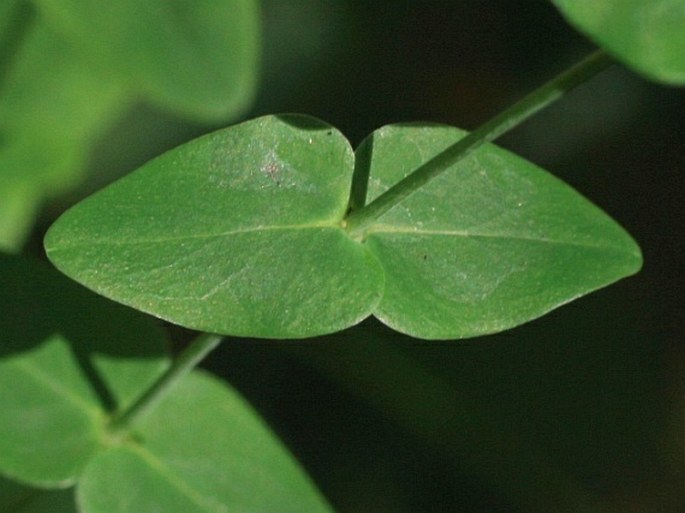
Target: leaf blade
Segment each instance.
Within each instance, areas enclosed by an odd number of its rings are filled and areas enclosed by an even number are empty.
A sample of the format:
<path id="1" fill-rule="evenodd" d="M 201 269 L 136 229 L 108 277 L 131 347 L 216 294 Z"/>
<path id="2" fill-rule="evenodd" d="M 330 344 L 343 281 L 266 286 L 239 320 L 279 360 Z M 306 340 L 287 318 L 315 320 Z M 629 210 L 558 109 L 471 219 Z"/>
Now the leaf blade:
<path id="1" fill-rule="evenodd" d="M 46 253 L 59 269 L 101 294 L 157 316 L 195 329 L 232 335 L 283 338 L 309 337 L 343 329 L 364 319 L 379 300 L 382 271 L 368 250 L 347 237 L 340 224 L 346 210 L 354 154 L 343 136 L 325 123 L 303 116 L 266 116 L 202 137 L 164 155 L 66 212 L 49 231 L 45 240 Z"/>
<path id="2" fill-rule="evenodd" d="M 673 85 L 685 85 L 685 40 L 682 36 L 682 31 L 685 24 L 685 2 L 668 0 L 651 0 L 647 2 L 639 0 L 552 0 L 553 4 L 558 8 L 567 21 L 632 69 L 652 80 Z"/>
<path id="3" fill-rule="evenodd" d="M 83 467 L 102 446 L 108 409 L 127 404 L 134 399 L 140 389 L 150 384 L 167 367 L 165 338 L 158 328 L 139 315 L 90 294 L 50 269 L 24 259 L 0 255 L 0 277 L 4 286 L 0 293 L 0 457 L 0 473 L 39 487 L 63 487 L 74 482 Z"/>
<path id="4" fill-rule="evenodd" d="M 378 279 L 379 269 L 363 248 L 350 241 L 341 229 L 329 227 L 307 229 L 267 230 L 263 233 L 235 233 L 193 243 L 185 239 L 173 245 L 168 242 L 135 244 L 135 263 L 120 259 L 109 244 L 77 245 L 69 250 L 52 250 L 51 259 L 71 261 L 71 267 L 61 266 L 69 275 L 76 268 L 80 280 L 87 285 L 95 283 L 97 292 L 173 322 L 196 330 L 223 333 L 239 336 L 274 338 L 295 338 L 343 329 L 359 322 L 369 314 L 368 304 L 374 304 L 379 293 L 373 285 Z M 108 273 L 90 266 L 90 262 L 98 262 Z M 231 255 L 218 263 L 217 254 Z M 341 303 L 349 304 L 350 308 L 341 308 Z"/>
<path id="5" fill-rule="evenodd" d="M 462 338 L 500 331 L 523 323 L 590 291 L 637 271 L 642 263 L 639 248 L 616 223 L 569 187 L 529 163 L 492 145 L 487 145 L 381 217 L 365 234 L 365 243 L 379 259 L 386 275 L 384 296 L 373 314 L 393 328 L 419 338 Z M 464 132 L 449 127 L 390 126 L 377 130 L 357 151 L 372 154 L 369 192 L 371 201 L 426 160 L 462 137 Z"/>
<path id="6" fill-rule="evenodd" d="M 85 513 L 112 513 L 149 510 L 162 507 L 163 511 L 191 513 L 211 513 L 231 510 L 248 512 L 277 511 L 285 513 L 291 511 L 330 512 L 330 508 L 301 470 L 246 403 L 227 385 L 204 373 L 194 372 L 180 384 L 175 394 L 171 395 L 140 424 L 137 435 L 143 441 L 141 445 L 125 445 L 113 448 L 97 457 L 87 469 L 78 487 L 79 502 Z"/>
<path id="7" fill-rule="evenodd" d="M 118 115 L 127 96 L 122 85 L 107 76 L 87 68 L 69 46 L 43 23 L 36 21 L 30 25 L 3 80 L 3 87 L 0 96 L 0 131 L 3 135 L 0 154 L 0 246 L 12 251 L 18 250 L 29 232 L 40 206 L 44 199 L 61 193 L 75 186 L 82 178 L 87 157 L 87 148 L 101 133 L 102 127 Z"/>
<path id="8" fill-rule="evenodd" d="M 259 6 L 255 0 L 200 0 L 187 5 L 183 2 L 170 3 L 163 0 L 151 0 L 144 3 L 129 0 L 96 4 L 81 0 L 38 0 L 43 17 L 89 59 L 95 68 L 109 70 L 125 81 L 135 93 L 156 104 L 198 120 L 217 121 L 236 115 L 247 107 L 255 94 L 260 46 L 260 27 Z"/>

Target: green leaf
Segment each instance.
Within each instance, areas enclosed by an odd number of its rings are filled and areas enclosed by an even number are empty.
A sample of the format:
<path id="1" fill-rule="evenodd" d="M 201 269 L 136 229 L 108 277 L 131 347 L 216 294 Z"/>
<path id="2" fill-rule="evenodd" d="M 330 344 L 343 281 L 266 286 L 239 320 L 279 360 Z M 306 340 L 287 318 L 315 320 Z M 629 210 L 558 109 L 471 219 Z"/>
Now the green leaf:
<path id="1" fill-rule="evenodd" d="M 530 163 L 493 145 L 486 145 L 383 215 L 365 234 L 365 242 L 382 264 L 385 274 L 385 288 L 382 300 L 373 312 L 380 320 L 397 330 L 416 337 L 431 339 L 463 338 L 501 331 L 538 317 L 562 304 L 637 271 L 641 265 L 640 250 L 628 234 L 606 215 L 568 186 Z M 465 135 L 463 131 L 451 127 L 398 125 L 381 128 L 372 134 L 357 151 L 359 168 L 369 168 L 369 202 L 432 157 Z"/>
<path id="2" fill-rule="evenodd" d="M 140 314 L 95 296 L 52 270 L 29 260 L 0 255 L 0 364 L 0 472 L 15 479 L 43 487 L 62 487 L 74 482 L 84 466 L 106 441 L 104 429 L 108 413 L 129 403 L 167 367 L 166 340 L 160 328 Z"/>
<path id="3" fill-rule="evenodd" d="M 0 247 L 10 250 L 17 250 L 30 230 L 34 219 L 45 197 L 64 192 L 80 181 L 84 170 L 88 147 L 119 112 L 124 95 L 122 84 L 89 69 L 75 55 L 66 44 L 43 24 L 34 21 L 12 61 L 13 65 L 4 79 L 0 99 L 0 224 Z"/>
<path id="4" fill-rule="evenodd" d="M 88 68 L 62 39 L 51 31 L 45 24 L 34 23 L 14 59 L 16 63 L 6 78 L 0 99 L 0 128 L 3 136 L 0 148 L 1 173 L 22 178 L 26 173 L 46 188 L 64 190 L 80 177 L 80 168 L 74 164 L 85 160 L 87 147 L 120 112 L 122 100 L 125 96 L 122 83 Z"/>
<path id="5" fill-rule="evenodd" d="M 63 272 L 103 295 L 165 319 L 202 331 L 269 338 L 298 338 L 339 331 L 369 316 L 379 299 L 382 280 L 381 268 L 366 248 L 349 238 L 340 225 L 347 209 L 354 155 L 346 139 L 329 125 L 303 116 L 272 117 L 267 116 L 207 135 L 182 146 L 146 164 L 142 168 L 78 204 L 60 218 L 49 231 L 44 242 L 49 258 Z"/>
<path id="6" fill-rule="evenodd" d="M 78 488 L 78 501 L 83 513 L 118 513 L 162 511 L 166 513 L 219 513 L 229 511 L 248 513 L 276 512 L 281 513 L 317 513 L 331 510 L 300 468 L 247 404 L 225 384 L 206 374 L 195 372 L 182 381 L 170 396 L 138 424 L 135 438 L 142 442 L 132 441 L 99 454 L 86 469 Z"/>
<path id="7" fill-rule="evenodd" d="M 111 2 L 94 2 L 90 0 L 36 0 L 42 14 L 96 66 L 121 77 L 137 92 L 150 101 L 183 114 L 205 120 L 222 120 L 245 109 L 254 96 L 259 52 L 259 6 L 255 0 L 195 0 L 191 2 L 170 2 L 166 0 L 122 0 Z"/>
<path id="8" fill-rule="evenodd" d="M 685 23 L 685 0 L 551 0 L 569 22 L 614 56 L 639 73 L 655 81 L 676 85 L 685 85 L 685 38 L 683 34 Z"/>

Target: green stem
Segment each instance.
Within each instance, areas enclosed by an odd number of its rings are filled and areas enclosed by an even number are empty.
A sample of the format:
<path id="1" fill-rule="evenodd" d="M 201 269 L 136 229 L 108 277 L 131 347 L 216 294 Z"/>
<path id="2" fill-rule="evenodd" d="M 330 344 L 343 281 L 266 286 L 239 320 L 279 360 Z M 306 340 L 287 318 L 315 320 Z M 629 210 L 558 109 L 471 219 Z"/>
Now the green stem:
<path id="1" fill-rule="evenodd" d="M 602 51 L 598 50 L 528 95 L 422 165 L 409 175 L 367 205 L 351 212 L 346 220 L 346 228 L 351 237 L 362 238 L 364 231 L 385 213 L 459 161 L 484 144 L 493 140 L 520 124 L 531 116 L 559 99 L 572 89 L 588 80 L 611 64 L 613 60 Z"/>
<path id="2" fill-rule="evenodd" d="M 212 334 L 204 333 L 195 338 L 181 353 L 172 364 L 170 368 L 128 408 L 122 411 L 112 419 L 109 428 L 110 432 L 114 434 L 125 432 L 138 420 L 156 406 L 185 375 L 189 372 L 210 352 L 220 343 L 223 337 Z"/>

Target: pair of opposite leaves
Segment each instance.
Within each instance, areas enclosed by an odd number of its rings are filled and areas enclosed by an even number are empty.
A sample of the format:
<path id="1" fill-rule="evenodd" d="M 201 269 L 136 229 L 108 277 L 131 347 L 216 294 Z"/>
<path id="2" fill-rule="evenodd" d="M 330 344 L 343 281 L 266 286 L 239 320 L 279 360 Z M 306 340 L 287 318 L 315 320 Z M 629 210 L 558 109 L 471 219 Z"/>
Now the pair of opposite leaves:
<path id="1" fill-rule="evenodd" d="M 345 228 L 353 172 L 369 177 L 367 204 L 466 133 L 446 126 L 394 125 L 375 130 L 354 153 L 345 137 L 332 127 L 307 116 L 266 116 L 203 136 L 163 155 L 67 211 L 50 230 L 44 241 L 49 258 L 64 273 L 103 295 L 165 319 L 198 330 L 241 336 L 276 338 L 299 338 L 331 333 L 353 325 L 372 314 L 390 327 L 416 337 L 431 339 L 461 338 L 500 331 L 521 324 L 577 297 L 637 271 L 642 263 L 638 246 L 618 224 L 568 186 L 528 162 L 493 145 L 484 146 L 378 218 L 361 233 L 352 237 Z"/>

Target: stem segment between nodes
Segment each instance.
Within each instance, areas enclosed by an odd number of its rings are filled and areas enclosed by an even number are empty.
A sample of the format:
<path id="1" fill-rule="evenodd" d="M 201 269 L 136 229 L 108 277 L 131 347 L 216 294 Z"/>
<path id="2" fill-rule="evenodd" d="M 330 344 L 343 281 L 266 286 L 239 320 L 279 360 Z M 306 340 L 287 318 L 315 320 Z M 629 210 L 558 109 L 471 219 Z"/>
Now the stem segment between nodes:
<path id="1" fill-rule="evenodd" d="M 351 212 L 346 221 L 345 226 L 350 236 L 356 239 L 362 239 L 365 230 L 384 214 L 430 181 L 435 178 L 485 143 L 492 141 L 520 124 L 533 115 L 562 97 L 575 87 L 585 82 L 614 62 L 604 51 L 598 50 L 531 93 L 428 161 L 367 205 Z"/>
<path id="2" fill-rule="evenodd" d="M 179 355 L 168 370 L 130 406 L 114 417 L 108 427 L 111 434 L 120 434 L 126 432 L 137 421 L 157 405 L 160 401 L 164 399 L 178 381 L 189 372 L 222 341 L 223 337 L 215 334 L 203 333 L 194 339 Z"/>

